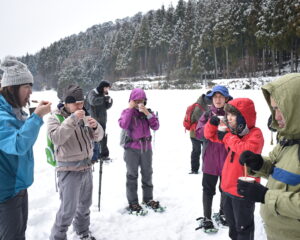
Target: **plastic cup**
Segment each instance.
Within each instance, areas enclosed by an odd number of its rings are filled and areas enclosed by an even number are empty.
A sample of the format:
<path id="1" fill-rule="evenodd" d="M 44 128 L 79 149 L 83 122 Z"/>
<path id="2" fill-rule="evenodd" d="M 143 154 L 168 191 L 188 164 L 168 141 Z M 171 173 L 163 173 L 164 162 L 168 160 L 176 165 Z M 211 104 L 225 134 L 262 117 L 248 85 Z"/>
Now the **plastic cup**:
<path id="1" fill-rule="evenodd" d="M 218 128 L 219 131 L 225 132 L 227 128 L 227 126 L 225 125 L 219 125 Z"/>
<path id="2" fill-rule="evenodd" d="M 142 112 L 142 107 L 145 105 L 143 103 L 139 103 L 138 106 L 140 112 Z"/>
<path id="3" fill-rule="evenodd" d="M 89 123 L 88 120 L 90 117 L 89 116 L 85 116 L 83 119 L 84 125 L 88 127 L 89 127 Z"/>
<path id="4" fill-rule="evenodd" d="M 223 122 L 225 117 L 223 116 L 218 116 L 218 118 L 219 118 L 221 122 Z"/>
<path id="5" fill-rule="evenodd" d="M 255 178 L 251 177 L 245 177 L 243 176 L 238 178 L 239 180 L 251 183 L 254 183 L 255 182 Z"/>

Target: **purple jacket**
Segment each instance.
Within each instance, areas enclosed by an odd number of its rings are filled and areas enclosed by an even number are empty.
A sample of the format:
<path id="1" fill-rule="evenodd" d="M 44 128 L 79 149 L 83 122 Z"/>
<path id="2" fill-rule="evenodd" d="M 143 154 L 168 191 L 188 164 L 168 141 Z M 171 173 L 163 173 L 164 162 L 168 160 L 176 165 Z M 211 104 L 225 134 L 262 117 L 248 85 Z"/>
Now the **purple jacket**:
<path id="1" fill-rule="evenodd" d="M 121 128 L 127 130 L 129 137 L 133 140 L 125 145 L 125 148 L 129 147 L 135 149 L 140 149 L 147 150 L 152 148 L 151 143 L 151 137 L 150 128 L 153 130 L 157 130 L 159 127 L 159 122 L 157 116 L 153 113 L 148 117 L 143 113 L 138 111 L 138 109 L 132 108 L 128 108 L 122 111 L 120 119 L 118 120 Z M 134 88 L 131 93 L 129 100 L 143 100 L 141 99 L 147 100 L 144 90 L 139 88 Z"/>
<path id="2" fill-rule="evenodd" d="M 204 173 L 213 175 L 217 176 L 221 176 L 223 166 L 228 153 L 223 144 L 209 141 L 210 140 L 205 140 L 203 146 L 202 154 L 203 160 L 202 170 Z M 218 109 L 212 105 L 210 108 L 210 111 L 208 116 L 206 116 L 206 113 L 203 113 L 198 122 L 196 129 L 196 136 L 199 140 L 204 138 L 204 127 L 212 115 L 222 116 L 226 115 L 222 107 L 222 109 Z"/>

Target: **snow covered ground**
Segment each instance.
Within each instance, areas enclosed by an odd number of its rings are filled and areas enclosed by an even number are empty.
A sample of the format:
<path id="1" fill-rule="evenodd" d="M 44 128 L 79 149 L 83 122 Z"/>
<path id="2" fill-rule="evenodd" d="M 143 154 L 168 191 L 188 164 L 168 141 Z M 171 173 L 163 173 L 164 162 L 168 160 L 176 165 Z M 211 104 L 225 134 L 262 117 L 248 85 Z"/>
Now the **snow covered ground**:
<path id="1" fill-rule="evenodd" d="M 197 226 L 196 218 L 202 216 L 202 174 L 189 176 L 191 144 L 188 131 L 185 133 L 182 123 L 186 107 L 195 101 L 206 90 L 146 90 L 148 101 L 147 107 L 159 112 L 160 128 L 154 135 L 153 177 L 154 187 L 154 197 L 167 207 L 165 214 L 150 212 L 145 217 L 124 214 L 124 209 L 127 205 L 125 190 L 126 169 L 123 159 L 123 150 L 119 145 L 120 129 L 118 125 L 118 119 L 122 110 L 127 107 L 130 91 L 110 91 L 115 103 L 108 112 L 108 145 L 111 152 L 110 156 L 114 159 L 112 163 L 103 165 L 103 171 L 101 201 L 101 212 L 97 212 L 98 192 L 99 164 L 95 164 L 94 179 L 94 187 L 93 204 L 91 208 L 91 222 L 90 229 L 98 240 L 185 240 L 212 239 L 223 240 L 228 239 L 228 229 L 221 229 L 217 234 L 207 235 L 200 230 L 194 231 Z M 29 189 L 29 217 L 26 235 L 28 240 L 43 240 L 48 239 L 60 203 L 58 194 L 55 190 L 54 173 L 54 168 L 46 163 L 44 149 L 46 142 L 46 129 L 47 115 L 37 141 L 34 146 L 35 158 L 35 182 Z M 230 94 L 234 97 L 248 97 L 255 101 L 257 114 L 257 126 L 261 128 L 264 134 L 265 140 L 264 154 L 268 153 L 272 148 L 270 144 L 271 134 L 266 125 L 270 112 L 260 90 L 230 90 Z M 255 214 L 255 240 L 266 240 L 261 218 L 259 214 L 259 204 L 257 204 Z M 53 110 L 58 101 L 55 91 L 46 91 L 42 92 L 34 92 L 31 99 L 43 99 L 53 101 Z M 71 226 L 68 233 L 68 239 L 78 239 Z M 218 212 L 219 200 L 219 192 L 214 199 L 214 210 Z"/>

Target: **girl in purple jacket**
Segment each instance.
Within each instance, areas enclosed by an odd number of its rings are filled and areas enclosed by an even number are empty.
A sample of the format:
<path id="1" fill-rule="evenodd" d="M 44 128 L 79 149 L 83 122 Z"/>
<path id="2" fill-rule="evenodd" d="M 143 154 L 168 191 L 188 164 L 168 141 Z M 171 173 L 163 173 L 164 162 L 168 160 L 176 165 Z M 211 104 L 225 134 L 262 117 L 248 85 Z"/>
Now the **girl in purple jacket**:
<path id="1" fill-rule="evenodd" d="M 202 180 L 203 192 L 203 208 L 204 216 L 202 226 L 205 232 L 213 232 L 217 231 L 211 219 L 212 211 L 212 207 L 213 197 L 216 192 L 216 187 L 218 180 L 221 176 L 222 169 L 227 155 L 227 151 L 225 148 L 224 144 L 208 141 L 210 140 L 205 140 L 202 153 L 203 163 L 203 176 Z M 196 130 L 196 137 L 199 139 L 204 139 L 204 128 L 205 124 L 209 121 L 212 116 L 224 116 L 225 114 L 224 107 L 225 103 L 232 99 L 226 87 L 218 85 L 212 89 L 211 93 L 206 96 L 213 101 L 209 111 L 205 112 L 200 118 L 197 125 Z M 219 213 L 215 214 L 216 220 L 223 225 L 227 225 L 224 214 L 222 210 L 222 197 L 221 199 L 220 208 Z M 219 186 L 220 193 L 221 190 Z"/>
<path id="2" fill-rule="evenodd" d="M 138 169 L 141 168 L 142 185 L 143 193 L 143 204 L 155 210 L 160 208 L 159 202 L 153 200 L 152 167 L 152 154 L 151 137 L 150 128 L 156 131 L 159 127 L 159 122 L 157 116 L 149 109 L 145 107 L 147 98 L 143 89 L 136 88 L 131 91 L 129 101 L 129 105 L 127 109 L 123 110 L 119 122 L 120 127 L 127 132 L 126 141 L 124 148 L 124 158 L 127 170 L 126 192 L 129 205 L 129 212 L 139 214 L 143 213 L 143 209 L 139 204 L 137 192 Z"/>

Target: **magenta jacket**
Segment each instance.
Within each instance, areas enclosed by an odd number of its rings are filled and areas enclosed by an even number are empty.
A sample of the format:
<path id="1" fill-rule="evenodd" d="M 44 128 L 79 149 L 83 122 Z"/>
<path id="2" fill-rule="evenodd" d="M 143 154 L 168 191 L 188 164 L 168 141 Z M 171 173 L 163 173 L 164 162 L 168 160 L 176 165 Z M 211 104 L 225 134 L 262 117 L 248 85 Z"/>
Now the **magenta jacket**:
<path id="1" fill-rule="evenodd" d="M 202 153 L 203 162 L 202 167 L 202 171 L 207 174 L 218 176 L 221 176 L 222 171 L 225 160 L 228 153 L 223 143 L 212 142 L 206 139 L 204 141 Z M 209 112 L 208 116 L 205 115 L 208 113 L 203 113 L 198 122 L 196 129 L 196 137 L 199 139 L 204 139 L 204 127 L 205 125 L 209 120 L 212 115 L 222 116 L 226 115 L 223 109 L 224 108 L 218 109 L 212 105 Z"/>
<path id="2" fill-rule="evenodd" d="M 122 111 L 120 119 L 118 121 L 121 128 L 127 130 L 128 134 L 132 141 L 126 144 L 125 148 L 141 149 L 145 150 L 152 149 L 151 142 L 151 135 L 150 128 L 153 130 L 157 130 L 159 127 L 159 122 L 157 116 L 153 113 L 148 117 L 143 113 L 134 108 L 128 108 Z M 134 88 L 131 93 L 129 100 L 140 100 L 142 99 L 147 100 L 144 90 L 139 88 Z"/>

